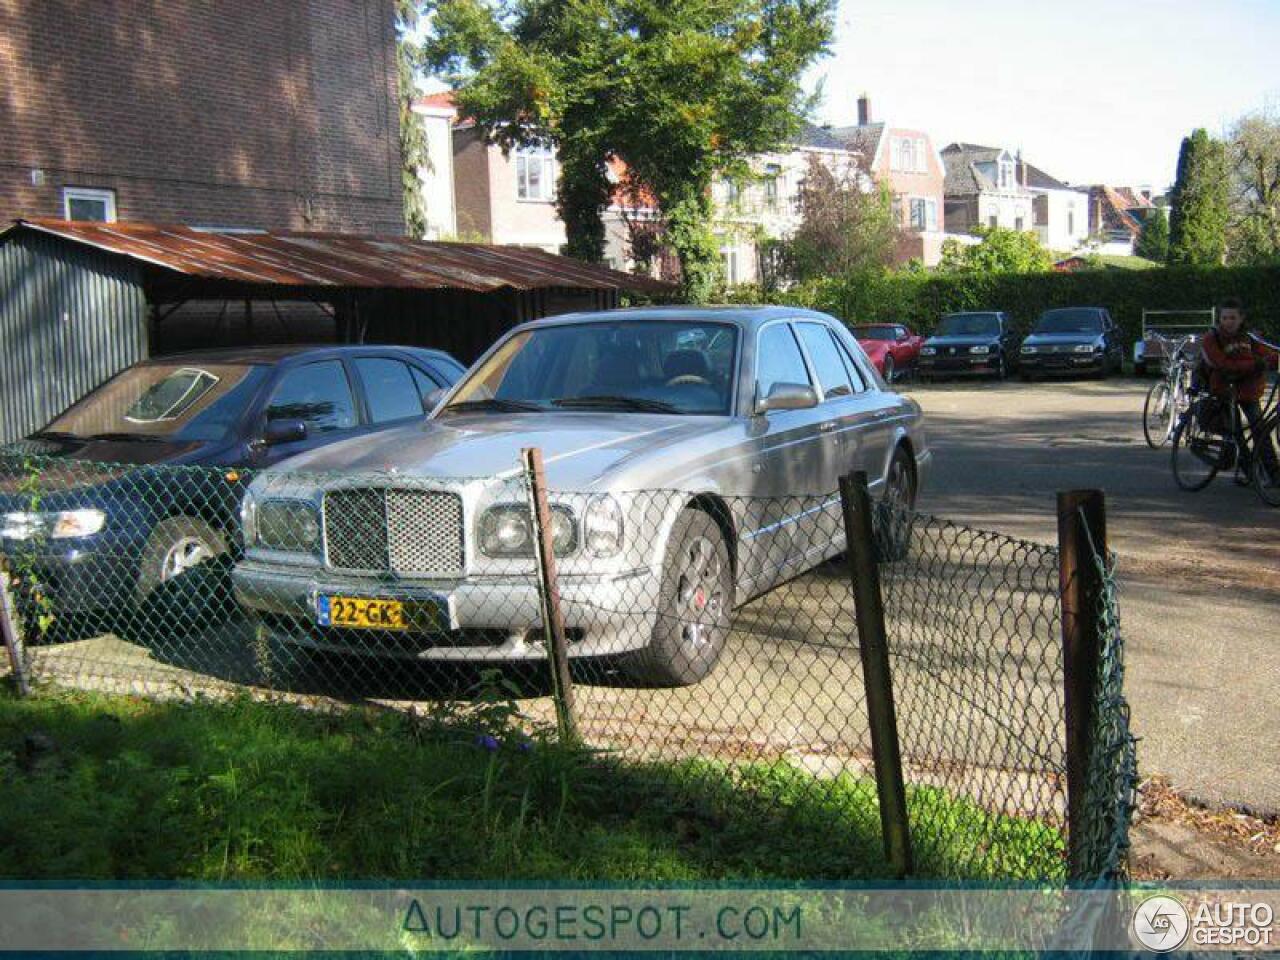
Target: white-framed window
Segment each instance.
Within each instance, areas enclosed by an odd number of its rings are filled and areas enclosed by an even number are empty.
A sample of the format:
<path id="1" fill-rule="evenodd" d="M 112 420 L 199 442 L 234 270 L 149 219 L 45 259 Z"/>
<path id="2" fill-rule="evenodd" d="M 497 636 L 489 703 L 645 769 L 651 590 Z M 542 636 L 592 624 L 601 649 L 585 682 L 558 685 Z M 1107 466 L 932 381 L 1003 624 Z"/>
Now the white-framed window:
<path id="1" fill-rule="evenodd" d="M 1068 227 L 1067 229 L 1068 235 L 1073 237 L 1075 234 L 1075 215 L 1074 210 L 1068 210 Z"/>
<path id="2" fill-rule="evenodd" d="M 733 286 L 739 282 L 739 272 L 738 251 L 734 245 L 726 243 L 720 249 L 723 270 L 726 285 Z"/>
<path id="3" fill-rule="evenodd" d="M 550 147 L 535 146 L 519 148 L 516 152 L 517 195 L 518 200 L 536 202 L 549 202 L 555 200 L 555 183 L 556 179 L 554 154 Z"/>
<path id="4" fill-rule="evenodd" d="M 721 181 L 721 189 L 725 204 L 730 205 L 736 204 L 740 198 L 740 188 L 738 182 L 732 178 L 728 177 L 723 177 Z"/>
<path id="5" fill-rule="evenodd" d="M 1025 227 L 1025 222 L 1024 217 L 1018 216 L 1015 220 L 1015 230 L 1019 232 L 1024 231 Z"/>
<path id="6" fill-rule="evenodd" d="M 917 232 L 936 231 L 938 227 L 938 212 L 936 200 L 928 198 L 910 198 L 909 205 L 910 227 Z"/>
<path id="7" fill-rule="evenodd" d="M 62 191 L 63 209 L 64 218 L 68 220 L 96 222 L 115 222 L 117 218 L 115 190 L 108 189 L 65 186 Z"/>
<path id="8" fill-rule="evenodd" d="M 896 172 L 928 173 L 928 162 L 925 138 L 897 137 L 893 141 L 891 152 L 891 168 Z"/>
<path id="9" fill-rule="evenodd" d="M 765 164 L 764 173 L 764 197 L 766 208 L 771 211 L 777 210 L 779 201 L 779 184 L 782 174 L 782 168 L 780 164 L 774 163 Z"/>
<path id="10" fill-rule="evenodd" d="M 999 169 L 999 185 L 1000 189 L 1005 190 L 1012 189 L 1015 184 L 1015 165 L 1013 160 L 1000 160 Z"/>

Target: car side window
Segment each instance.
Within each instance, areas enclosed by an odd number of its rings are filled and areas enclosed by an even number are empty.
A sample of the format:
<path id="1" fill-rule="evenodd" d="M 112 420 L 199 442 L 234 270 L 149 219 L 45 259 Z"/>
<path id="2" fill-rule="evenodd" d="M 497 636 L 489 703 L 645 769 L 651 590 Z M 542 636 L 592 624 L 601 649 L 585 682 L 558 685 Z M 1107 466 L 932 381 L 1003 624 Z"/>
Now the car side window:
<path id="1" fill-rule="evenodd" d="M 429 396 L 434 392 L 445 386 L 445 384 L 437 381 L 433 376 L 416 367 L 410 366 L 412 375 L 420 396 L 425 412 L 430 412 L 427 402 Z"/>
<path id="2" fill-rule="evenodd" d="M 266 415 L 267 420 L 298 419 L 304 421 L 312 433 L 322 433 L 350 429 L 358 423 L 356 407 L 349 380 L 342 362 L 338 360 L 313 362 L 287 371 L 277 385 L 267 406 Z"/>
<path id="3" fill-rule="evenodd" d="M 777 383 L 788 383 L 810 385 L 809 375 L 805 362 L 790 325 L 786 323 L 777 323 L 762 329 L 757 342 L 757 368 L 756 379 L 758 400 L 765 398 Z"/>
<path id="4" fill-rule="evenodd" d="M 826 399 L 845 397 L 854 393 L 846 365 L 841 357 L 833 337 L 825 325 L 816 323 L 799 323 L 796 327 L 815 368 L 815 372 Z"/>
<path id="5" fill-rule="evenodd" d="M 375 357 L 361 357 L 354 361 L 365 390 L 371 423 L 380 424 L 423 415 L 422 399 L 408 364 L 396 359 Z"/>
<path id="6" fill-rule="evenodd" d="M 847 346 L 837 337 L 833 337 L 839 349 L 840 354 L 846 365 L 854 393 L 862 393 L 868 389 L 869 384 L 860 366 Z"/>

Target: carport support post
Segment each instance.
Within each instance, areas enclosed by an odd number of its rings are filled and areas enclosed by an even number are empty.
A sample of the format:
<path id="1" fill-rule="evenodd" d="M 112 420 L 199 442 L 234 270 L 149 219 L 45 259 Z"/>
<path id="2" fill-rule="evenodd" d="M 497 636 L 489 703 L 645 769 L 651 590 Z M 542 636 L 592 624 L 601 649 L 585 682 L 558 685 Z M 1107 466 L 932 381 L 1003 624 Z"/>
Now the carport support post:
<path id="1" fill-rule="evenodd" d="M 840 491 L 866 698 L 881 822 L 886 858 L 896 876 L 902 879 L 913 872 L 913 858 L 904 782 L 880 581 L 874 538 L 872 505 L 865 472 L 859 471 L 840 478 Z"/>
<path id="2" fill-rule="evenodd" d="M 558 732 L 562 741 L 576 740 L 577 735 L 573 705 L 573 691 L 553 545 L 553 535 L 542 454 L 539 448 L 523 448 L 520 454 L 529 491 L 534 544 L 537 563 L 542 620 L 552 682 Z"/>
<path id="3" fill-rule="evenodd" d="M 0 566 L 0 631 L 3 635 L 3 641 L 9 657 L 15 684 L 20 695 L 25 697 L 30 693 L 16 620 L 15 611 L 9 586 L 9 573 Z"/>
<path id="4" fill-rule="evenodd" d="M 1061 614 L 1063 645 L 1068 821 L 1068 881 L 1087 881 L 1086 821 L 1089 815 L 1087 794 L 1091 752 L 1095 742 L 1095 701 L 1102 638 L 1098 628 L 1104 584 L 1095 556 L 1107 557 L 1105 498 L 1101 490 L 1076 490 L 1057 493 L 1058 544 L 1059 548 Z"/>

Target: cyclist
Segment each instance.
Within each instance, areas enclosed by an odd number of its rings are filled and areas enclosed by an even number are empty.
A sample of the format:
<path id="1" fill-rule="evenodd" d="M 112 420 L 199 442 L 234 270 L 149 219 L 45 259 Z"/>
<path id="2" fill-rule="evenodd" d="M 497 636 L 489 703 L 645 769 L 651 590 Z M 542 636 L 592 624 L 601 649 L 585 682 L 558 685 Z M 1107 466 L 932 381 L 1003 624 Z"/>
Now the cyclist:
<path id="1" fill-rule="evenodd" d="M 1224 400 L 1229 399 L 1231 385 L 1236 386 L 1236 399 L 1251 428 L 1256 428 L 1263 415 L 1261 400 L 1265 391 L 1267 357 L 1277 355 L 1280 351 L 1250 333 L 1245 326 L 1245 312 L 1238 298 L 1227 298 L 1218 305 L 1215 326 L 1201 338 L 1201 363 L 1207 376 L 1207 385 L 1211 395 Z M 1280 483 L 1280 466 L 1273 443 L 1262 444 L 1261 456 L 1273 483 Z"/>

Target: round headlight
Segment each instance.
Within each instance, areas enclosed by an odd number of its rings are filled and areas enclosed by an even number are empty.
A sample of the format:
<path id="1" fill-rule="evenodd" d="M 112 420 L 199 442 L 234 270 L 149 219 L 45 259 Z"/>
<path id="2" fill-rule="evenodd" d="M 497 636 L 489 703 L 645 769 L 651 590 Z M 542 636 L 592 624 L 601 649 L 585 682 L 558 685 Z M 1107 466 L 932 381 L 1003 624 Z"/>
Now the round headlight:
<path id="1" fill-rule="evenodd" d="M 254 507 L 254 527 L 258 544 L 264 548 L 286 552 L 309 553 L 316 551 L 320 538 L 320 524 L 316 509 L 312 504 L 300 501 L 275 501 L 267 500 Z"/>
<path id="2" fill-rule="evenodd" d="M 611 556 L 621 550 L 623 542 L 623 520 L 621 507 L 613 497 L 604 495 L 592 499 L 587 506 L 583 518 L 583 539 L 587 551 L 594 556 L 601 557 Z"/>
<path id="3" fill-rule="evenodd" d="M 495 519 L 491 536 L 491 541 L 499 553 L 513 553 L 520 552 L 528 546 L 531 540 L 528 518 L 513 510 L 503 510 Z"/>

